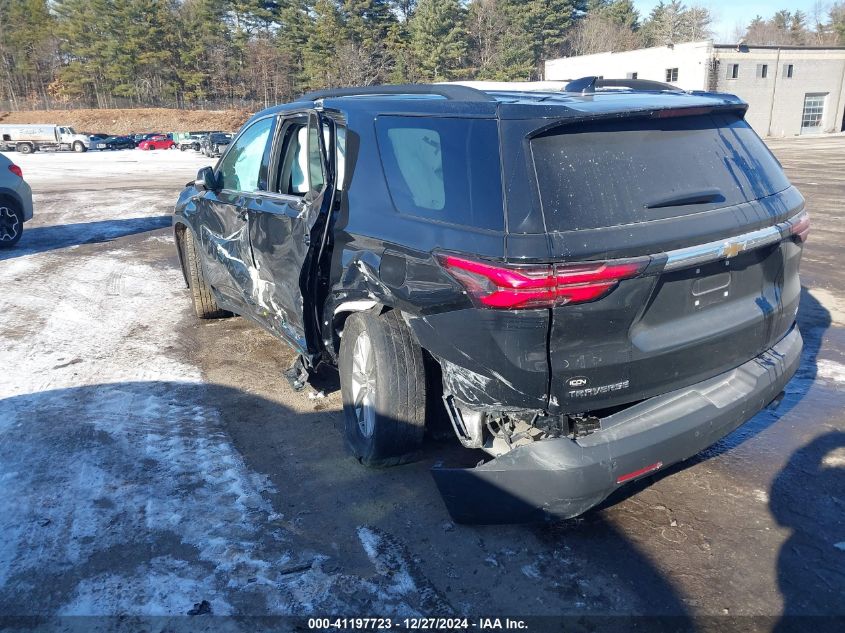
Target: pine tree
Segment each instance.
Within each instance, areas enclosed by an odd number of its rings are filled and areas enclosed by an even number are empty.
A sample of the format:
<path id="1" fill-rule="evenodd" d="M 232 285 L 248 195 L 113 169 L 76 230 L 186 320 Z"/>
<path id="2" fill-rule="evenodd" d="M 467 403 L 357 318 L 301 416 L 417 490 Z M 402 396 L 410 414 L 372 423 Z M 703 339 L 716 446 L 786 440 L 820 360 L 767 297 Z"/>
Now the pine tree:
<path id="1" fill-rule="evenodd" d="M 465 11 L 458 0 L 420 0 L 410 24 L 412 49 L 419 74 L 425 80 L 439 81 L 455 78 L 459 76 L 467 55 L 467 36 L 465 24 Z"/>

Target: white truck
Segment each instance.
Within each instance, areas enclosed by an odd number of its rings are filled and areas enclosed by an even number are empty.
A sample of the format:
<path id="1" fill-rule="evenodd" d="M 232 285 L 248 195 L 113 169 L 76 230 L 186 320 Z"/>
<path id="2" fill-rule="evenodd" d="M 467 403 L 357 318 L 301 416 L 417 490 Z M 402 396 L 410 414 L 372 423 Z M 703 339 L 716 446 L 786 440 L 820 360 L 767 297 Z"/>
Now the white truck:
<path id="1" fill-rule="evenodd" d="M 47 149 L 59 151 L 66 151 L 85 152 L 88 148 L 90 141 L 88 135 L 78 134 L 70 127 L 44 124 L 40 125 L 26 125 L 0 124 L 0 151 L 17 151 L 21 153 L 28 154 L 41 149 Z"/>

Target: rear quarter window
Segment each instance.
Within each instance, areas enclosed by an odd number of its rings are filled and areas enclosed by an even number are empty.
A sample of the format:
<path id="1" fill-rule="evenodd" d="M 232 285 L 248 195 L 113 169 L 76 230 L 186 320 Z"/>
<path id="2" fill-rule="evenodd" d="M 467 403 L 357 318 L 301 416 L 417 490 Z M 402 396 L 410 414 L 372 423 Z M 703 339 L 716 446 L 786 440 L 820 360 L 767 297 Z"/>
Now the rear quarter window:
<path id="1" fill-rule="evenodd" d="M 547 228 L 552 232 L 616 226 L 680 216 L 755 200 L 775 194 L 790 186 L 776 159 L 744 120 L 732 114 L 704 115 L 655 119 L 636 118 L 561 126 L 532 139 L 530 143 L 539 193 Z M 699 201 L 695 201 L 696 194 L 705 194 Z"/>
<path id="2" fill-rule="evenodd" d="M 497 124 L 491 120 L 451 118 L 431 118 L 400 116 L 379 116 L 376 121 L 378 144 L 385 176 L 394 207 L 401 213 L 444 222 L 483 229 L 503 230 L 504 223 Z"/>

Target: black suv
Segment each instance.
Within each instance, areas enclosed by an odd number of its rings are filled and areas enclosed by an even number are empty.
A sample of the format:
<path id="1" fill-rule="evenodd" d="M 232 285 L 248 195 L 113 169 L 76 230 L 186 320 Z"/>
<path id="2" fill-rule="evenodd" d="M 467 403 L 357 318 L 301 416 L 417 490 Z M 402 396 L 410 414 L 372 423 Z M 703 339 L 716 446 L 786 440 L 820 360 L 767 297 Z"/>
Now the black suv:
<path id="1" fill-rule="evenodd" d="M 426 422 L 445 409 L 461 443 L 493 457 L 473 468 L 434 467 L 434 478 L 455 521 L 504 522 L 579 515 L 624 484 L 696 454 L 743 423 L 778 397 L 798 366 L 803 341 L 794 323 L 800 296 L 799 263 L 809 224 L 801 194 L 790 185 L 778 162 L 744 120 L 747 105 L 732 95 L 681 91 L 662 83 L 584 78 L 557 92 L 481 90 L 459 85 L 378 86 L 309 93 L 293 103 L 259 112 L 243 127 L 215 168 L 204 168 L 180 196 L 174 218 L 176 243 L 197 316 L 205 319 L 236 313 L 251 319 L 293 347 L 300 357 L 288 376 L 299 387 L 319 362 L 338 365 L 348 442 L 355 455 L 366 465 L 390 465 L 409 458 L 422 443 Z"/>
<path id="2" fill-rule="evenodd" d="M 221 155 L 232 141 L 233 134 L 222 132 L 212 132 L 203 136 L 199 142 L 199 151 L 207 157 L 216 157 Z"/>

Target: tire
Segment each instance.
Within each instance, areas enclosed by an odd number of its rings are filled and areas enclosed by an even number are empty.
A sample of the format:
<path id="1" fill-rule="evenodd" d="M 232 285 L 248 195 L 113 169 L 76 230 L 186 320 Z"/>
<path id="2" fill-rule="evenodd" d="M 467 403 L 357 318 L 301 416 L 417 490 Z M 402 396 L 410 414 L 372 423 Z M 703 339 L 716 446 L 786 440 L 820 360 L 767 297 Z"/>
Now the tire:
<path id="1" fill-rule="evenodd" d="M 8 199 L 0 199 L 0 248 L 9 248 L 18 243 L 21 238 L 23 231 L 23 214 L 18 204 Z"/>
<path id="2" fill-rule="evenodd" d="M 426 389 L 422 350 L 411 337 L 410 332 L 397 311 L 391 311 L 379 316 L 369 312 L 355 313 L 347 319 L 341 340 L 339 367 L 347 443 L 355 456 L 362 464 L 372 467 L 386 467 L 414 460 L 422 443 L 425 429 Z"/>
<path id="3" fill-rule="evenodd" d="M 86 151 L 85 145 L 80 141 L 77 141 L 73 143 L 73 151 L 77 153 L 81 153 Z"/>
<path id="4" fill-rule="evenodd" d="M 17 145 L 16 149 L 19 153 L 24 154 L 30 154 L 34 152 L 34 146 L 29 143 L 21 143 Z"/>
<path id="5" fill-rule="evenodd" d="M 183 145 L 179 146 L 180 151 L 185 152 L 188 147 L 186 145 Z"/>
<path id="6" fill-rule="evenodd" d="M 218 305 L 205 279 L 200 259 L 192 233 L 186 229 L 182 237 L 182 245 L 184 261 L 193 305 L 196 316 L 201 319 L 209 319 L 224 318 L 232 316 L 231 312 L 221 309 Z"/>

